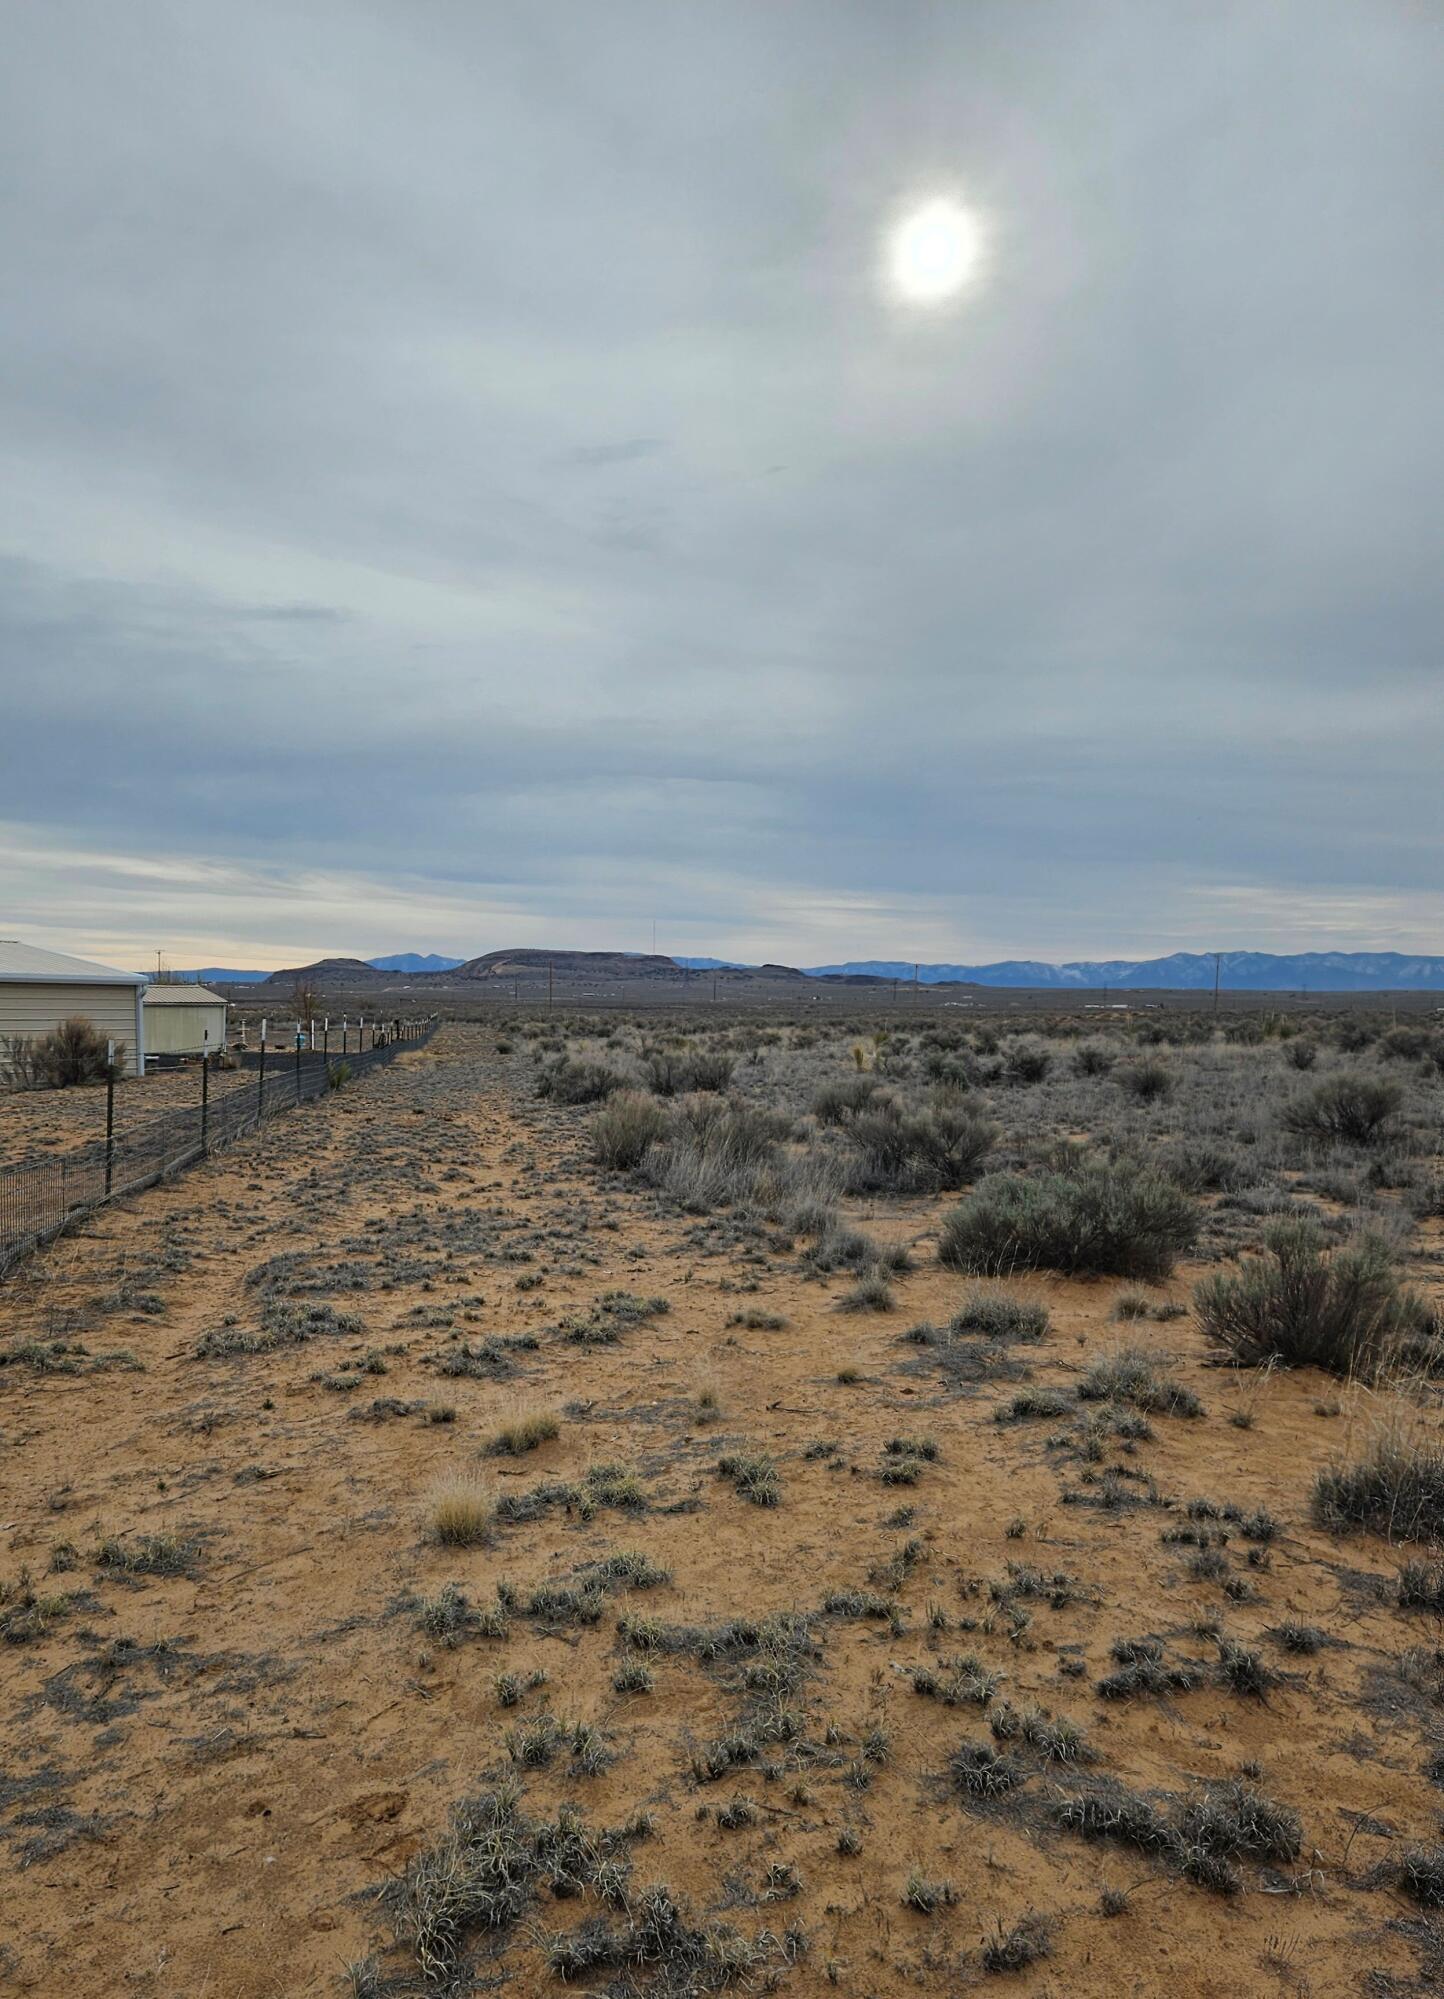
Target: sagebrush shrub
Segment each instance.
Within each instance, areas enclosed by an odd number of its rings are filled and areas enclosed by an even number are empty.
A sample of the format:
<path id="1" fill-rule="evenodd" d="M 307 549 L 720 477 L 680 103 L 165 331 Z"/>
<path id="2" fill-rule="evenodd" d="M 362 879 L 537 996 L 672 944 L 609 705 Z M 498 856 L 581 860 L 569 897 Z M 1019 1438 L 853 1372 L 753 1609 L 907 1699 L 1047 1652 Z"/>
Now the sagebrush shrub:
<path id="1" fill-rule="evenodd" d="M 577 1105 L 602 1100 L 624 1087 L 624 1077 L 599 1063 L 565 1058 L 547 1065 L 539 1072 L 536 1082 L 537 1095 L 565 1105 Z"/>
<path id="2" fill-rule="evenodd" d="M 1174 1083 L 1172 1072 L 1164 1063 L 1153 1059 L 1145 1059 L 1121 1067 L 1117 1072 L 1119 1084 L 1139 1102 L 1149 1103 L 1166 1099 L 1172 1094 Z"/>
<path id="3" fill-rule="evenodd" d="M 1002 1078 L 1008 1082 L 1018 1084 L 1036 1084 L 1045 1080 L 1051 1066 L 1051 1053 L 1047 1048 L 1028 1042 L 1018 1042 L 1010 1045 L 1004 1052 Z"/>
<path id="4" fill-rule="evenodd" d="M 658 1095 L 668 1097 L 697 1092 L 724 1093 L 731 1086 L 734 1062 L 728 1054 L 699 1051 L 652 1051 L 646 1058 L 644 1068 L 651 1087 Z"/>
<path id="5" fill-rule="evenodd" d="M 822 1086 L 813 1099 L 812 1109 L 819 1122 L 826 1125 L 837 1125 L 849 1117 L 867 1108 L 881 1086 L 876 1076 L 861 1074 L 834 1080 Z"/>
<path id="6" fill-rule="evenodd" d="M 5 1067 L 9 1079 L 22 1086 L 60 1088 L 81 1085 L 105 1079 L 109 1048 L 108 1039 L 86 1018 L 75 1016 L 64 1021 L 48 1033 L 26 1039 L 15 1037 L 7 1043 Z M 120 1074 L 125 1066 L 125 1043 L 115 1043 L 115 1067 Z"/>
<path id="7" fill-rule="evenodd" d="M 1113 1275 L 1146 1279 L 1168 1276 L 1177 1256 L 1193 1246 L 1199 1225 L 1199 1209 L 1172 1181 L 1151 1170 L 1127 1164 L 1085 1163 L 1031 1178 L 998 1174 L 983 1180 L 971 1196 L 947 1217 L 940 1236 L 939 1258 L 949 1266 L 980 1275 L 1003 1275 L 1015 1269 L 1050 1268 L 1066 1273 Z"/>
<path id="8" fill-rule="evenodd" d="M 1295 1136 L 1318 1143 L 1340 1143 L 1364 1146 L 1379 1144 L 1388 1135 L 1390 1123 L 1402 1100 L 1402 1091 L 1393 1081 L 1359 1072 L 1345 1072 L 1327 1078 L 1285 1106 L 1280 1118 L 1283 1128 Z"/>
<path id="9" fill-rule="evenodd" d="M 1186 1192 L 1236 1192 L 1257 1184 L 1262 1174 L 1262 1168 L 1241 1148 L 1204 1138 L 1186 1141 L 1160 1159 L 1160 1168 Z"/>
<path id="10" fill-rule="evenodd" d="M 598 1165 L 615 1170 L 631 1171 L 639 1166 L 651 1147 L 664 1139 L 669 1128 L 667 1114 L 653 1098 L 641 1092 L 619 1091 L 606 1101 L 593 1119 L 590 1134 L 593 1158 Z"/>
<path id="11" fill-rule="evenodd" d="M 1236 1361 L 1251 1367 L 1277 1360 L 1288 1366 L 1314 1365 L 1336 1375 L 1372 1379 L 1393 1343 L 1403 1335 L 1429 1336 L 1434 1316 L 1419 1295 L 1401 1285 L 1387 1246 L 1372 1238 L 1326 1255 L 1323 1234 L 1308 1220 L 1278 1222 L 1266 1235 L 1266 1255 L 1235 1273 L 1207 1277 L 1194 1291 L 1194 1311 L 1204 1330 Z"/>
<path id="12" fill-rule="evenodd" d="M 954 1190 L 967 1184 L 996 1140 L 998 1131 L 987 1119 L 965 1107 L 942 1105 L 926 1113 L 907 1114 L 890 1105 L 855 1115 L 846 1130 L 858 1152 L 849 1181 L 855 1191 L 933 1192 Z"/>

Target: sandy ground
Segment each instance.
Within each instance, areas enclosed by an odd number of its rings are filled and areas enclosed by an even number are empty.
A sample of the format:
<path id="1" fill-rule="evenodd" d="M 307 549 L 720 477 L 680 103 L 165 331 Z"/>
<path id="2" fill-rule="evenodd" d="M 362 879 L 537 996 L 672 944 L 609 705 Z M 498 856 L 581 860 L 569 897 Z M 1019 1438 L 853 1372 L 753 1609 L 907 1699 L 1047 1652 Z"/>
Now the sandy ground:
<path id="1" fill-rule="evenodd" d="M 18 1165 L 29 1158 L 68 1151 L 73 1147 L 102 1142 L 105 1136 L 106 1096 L 104 1084 L 56 1091 L 0 1091 L 0 1168 Z M 117 1081 L 115 1099 L 115 1130 L 119 1137 L 154 1118 L 184 1109 L 199 1113 L 200 1079 L 198 1067 L 188 1067 Z M 209 1084 L 213 1101 L 230 1089 L 245 1086 L 245 1072 L 213 1072 Z"/>
<path id="2" fill-rule="evenodd" d="M 1189 1319 L 1127 1330 L 1172 1352 L 1207 1414 L 1150 1419 L 1153 1434 L 1092 1464 L 1047 1442 L 1058 1423 L 993 1421 L 1022 1379 L 1063 1388 L 1119 1337 L 1113 1284 L 1030 1279 L 1012 1288 L 1049 1306 L 1052 1332 L 972 1378 L 902 1337 L 918 1320 L 945 1322 L 965 1287 L 935 1262 L 929 1241 L 945 1204 L 890 1202 L 855 1219 L 918 1254 L 891 1314 L 841 1314 L 845 1280 L 804 1277 L 793 1250 L 704 1228 L 582 1165 L 585 1116 L 530 1102 L 486 1028 L 455 1028 L 365 1082 L 280 1120 L 223 1158 L 103 1215 L 0 1287 L 2 1343 L 63 1341 L 70 1349 L 0 1369 L 0 1568 L 12 1607 L 41 1596 L 40 1631 L 0 1647 L 0 1991 L 256 1999 L 345 1991 L 344 1968 L 391 1936 L 373 1892 L 444 1832 L 452 1804 L 513 1771 L 506 1733 L 542 1708 L 601 1730 L 616 1760 L 594 1777 L 554 1765 L 521 1773 L 529 1812 L 574 1799 L 596 1826 L 650 1806 L 657 1830 L 634 1854 L 636 1883 L 660 1880 L 749 1933 L 800 1921 L 809 1945 L 777 1990 L 949 1994 L 987 1983 L 978 1945 L 1031 1910 L 1054 1919 L 1052 1955 L 1002 1983 L 1055 1994 L 1418 1993 L 1442 1989 L 1434 1934 L 1380 1871 L 1408 1842 L 1436 1838 L 1442 1793 L 1425 1772 L 1444 1742 L 1443 1684 L 1400 1656 L 1439 1644 L 1438 1627 L 1391 1607 L 1396 1555 L 1376 1540 L 1333 1541 L 1308 1524 L 1312 1475 L 1372 1419 L 1367 1400 L 1308 1373 L 1243 1388 L 1208 1365 Z M 1060 1830 L 1053 1804 L 1105 1776 L 1172 1798 L 1245 1769 L 1304 1825 L 1297 1863 L 1243 1867 L 1244 1891 L 1224 1899 L 1133 1851 Z M 621 1613 L 692 1625 L 783 1610 L 814 1616 L 803 1742 L 702 1784 L 692 1759 L 740 1716 L 736 1684 L 688 1652 L 657 1654 L 653 1692 L 617 1694 Z M 964 1796 L 947 1773 L 961 1743 L 991 1740 L 983 1709 L 919 1696 L 912 1672 L 964 1651 L 1001 1676 L 999 1698 L 1080 1723 L 1098 1758 L 1084 1771 L 1027 1758 L 1027 1781 L 993 1804 Z M 513 1613 L 506 1636 L 441 1647 L 417 1628 L 417 1601 L 453 1581 L 480 1607 L 621 1549 L 641 1551 L 673 1578 L 660 1588 L 616 1593 L 591 1627 Z M 542 1510 L 461 1551 L 428 1542 L 426 1494 L 441 1474 L 477 1467 L 512 1494 L 620 1462 L 644 1483 L 645 1512 Z M 1274 1512 L 1280 1530 L 1254 1569 L 1239 1535 L 1225 1549 L 1231 1588 L 1187 1574 L 1188 1549 L 1159 1539 L 1197 1497 Z M 542 1896 L 522 1925 L 482 1942 L 483 1990 L 560 1993 L 537 1943 L 583 1920 L 582 1905 Z M 203 1359 L 196 1342 L 286 1299 L 359 1314 L 364 1326 L 271 1351 Z M 1206 1668 L 1197 1688 L 1162 1699 L 1100 1700 L 1113 1642 L 1147 1632 Z M 574 1345 L 553 1330 L 613 1287 L 668 1301 L 671 1310 L 606 1345 Z M 560 1414 L 560 1437 L 518 1461 L 480 1455 L 490 1429 L 518 1393 Z M 781 1504 L 750 1506 L 715 1470 L 720 1454 L 747 1446 L 776 1458 Z M 1264 1697 L 1237 1694 L 1217 1677 L 1210 1619 L 1279 1675 Z M 442 1376 L 436 1357 L 485 1335 L 538 1341 L 504 1351 L 510 1379 Z M 98 1557 L 104 1541 L 181 1536 L 181 1574 L 130 1573 Z M 1011 1561 L 1071 1578 L 1062 1606 L 992 1599 Z M 1065 1503 L 1113 1463 L 1148 1476 L 1157 1503 Z M 887 1442 L 901 1435 L 937 1444 L 914 1486 L 883 1484 Z M 882 1589 L 893 1619 L 822 1612 L 828 1592 Z M 1328 1634 L 1313 1656 L 1288 1655 L 1267 1634 L 1291 1618 Z M 903 1905 L 912 1868 L 952 1891 L 930 1915 Z M 536 1668 L 548 1683 L 507 1710 L 494 1682 Z M 757 1803 L 752 1823 L 724 1830 L 715 1809 L 740 1795 Z M 721 1420 L 697 1422 L 701 1383 L 716 1391 Z M 1105 1887 L 1129 1891 L 1122 1914 L 1099 1912 Z M 345 1367 L 378 1350 L 384 1374 Z"/>

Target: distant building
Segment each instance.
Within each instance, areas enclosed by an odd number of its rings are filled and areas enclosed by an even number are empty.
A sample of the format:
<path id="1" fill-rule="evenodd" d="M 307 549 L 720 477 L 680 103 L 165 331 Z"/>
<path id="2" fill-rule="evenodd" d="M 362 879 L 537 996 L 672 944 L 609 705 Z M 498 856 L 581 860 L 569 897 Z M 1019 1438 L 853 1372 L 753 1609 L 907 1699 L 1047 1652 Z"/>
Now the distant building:
<path id="1" fill-rule="evenodd" d="M 137 1075 L 143 1072 L 145 1045 L 144 976 L 11 940 L 0 939 L 0 1041 L 33 1039 L 48 1034 L 69 1018 L 82 1017 L 123 1048 L 123 1074 Z"/>
<path id="2" fill-rule="evenodd" d="M 148 1055 L 198 1055 L 218 1052 L 226 1046 L 227 1000 L 202 985 L 194 983 L 152 983 L 144 993 L 145 1048 Z"/>

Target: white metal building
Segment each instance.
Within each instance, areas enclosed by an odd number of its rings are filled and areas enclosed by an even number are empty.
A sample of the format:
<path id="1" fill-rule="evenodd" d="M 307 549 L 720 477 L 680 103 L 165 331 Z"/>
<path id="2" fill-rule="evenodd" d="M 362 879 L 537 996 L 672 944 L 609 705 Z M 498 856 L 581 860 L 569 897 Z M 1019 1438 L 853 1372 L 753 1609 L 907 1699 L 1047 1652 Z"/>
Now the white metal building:
<path id="1" fill-rule="evenodd" d="M 30 1039 L 49 1033 L 70 1017 L 83 1017 L 109 1039 L 124 1047 L 123 1072 L 132 1076 L 143 1073 L 145 1038 L 143 995 L 146 984 L 144 976 L 11 940 L 0 939 L 0 1040 Z"/>
<path id="2" fill-rule="evenodd" d="M 226 1046 L 227 1000 L 199 983 L 153 983 L 146 989 L 144 1001 L 145 1047 L 148 1055 L 196 1055 L 220 1052 Z"/>

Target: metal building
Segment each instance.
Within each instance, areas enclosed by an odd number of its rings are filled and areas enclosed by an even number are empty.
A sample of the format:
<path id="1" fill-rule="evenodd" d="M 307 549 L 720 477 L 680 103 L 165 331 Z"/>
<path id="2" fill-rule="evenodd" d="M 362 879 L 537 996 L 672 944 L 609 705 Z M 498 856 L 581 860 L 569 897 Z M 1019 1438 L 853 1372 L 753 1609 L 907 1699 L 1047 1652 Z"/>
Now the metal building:
<path id="1" fill-rule="evenodd" d="M 197 983 L 152 983 L 146 990 L 144 1004 L 146 1053 L 150 1055 L 197 1055 L 220 1052 L 226 1046 L 227 1002 L 223 997 Z"/>
<path id="2" fill-rule="evenodd" d="M 123 1074 L 136 1075 L 143 1073 L 145 1045 L 144 976 L 12 940 L 0 939 L 0 1043 L 15 1038 L 27 1040 L 49 1033 L 67 1019 L 80 1016 L 123 1049 Z"/>

